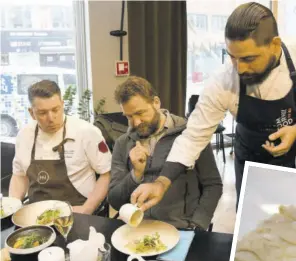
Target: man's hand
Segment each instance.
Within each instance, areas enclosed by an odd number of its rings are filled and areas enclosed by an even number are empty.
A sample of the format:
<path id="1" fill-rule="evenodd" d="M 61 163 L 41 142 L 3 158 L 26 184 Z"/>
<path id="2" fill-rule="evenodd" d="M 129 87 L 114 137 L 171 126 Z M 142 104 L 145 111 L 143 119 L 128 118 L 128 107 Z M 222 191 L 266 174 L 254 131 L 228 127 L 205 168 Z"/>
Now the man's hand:
<path id="1" fill-rule="evenodd" d="M 146 166 L 147 158 L 149 156 L 149 152 L 148 151 L 145 147 L 144 148 L 138 140 L 136 143 L 136 146 L 130 151 L 129 156 L 133 165 L 135 176 L 140 179 L 143 176 L 144 172 Z"/>
<path id="2" fill-rule="evenodd" d="M 131 197 L 131 201 L 132 205 L 137 203 L 138 207 L 140 207 L 143 212 L 159 203 L 162 199 L 165 193 L 168 189 L 171 183 L 171 181 L 167 178 L 162 176 L 152 183 L 141 184 L 132 194 Z"/>
<path id="3" fill-rule="evenodd" d="M 285 154 L 290 150 L 296 139 L 296 125 L 292 126 L 286 126 L 282 128 L 276 132 L 270 135 L 269 138 L 272 141 L 274 141 L 279 138 L 281 139 L 281 143 L 279 145 L 275 146 L 273 142 L 265 141 L 267 142 L 261 146 L 276 158 Z"/>
<path id="4" fill-rule="evenodd" d="M 9 197 L 14 197 L 19 199 L 22 201 L 25 197 L 26 193 L 28 192 L 29 186 L 29 181 L 28 176 L 24 175 L 17 175 L 13 174 L 11 177 L 9 188 Z"/>
<path id="5" fill-rule="evenodd" d="M 82 205 L 80 206 L 73 206 L 73 212 L 83 214 L 88 214 L 90 215 L 93 214 Z"/>

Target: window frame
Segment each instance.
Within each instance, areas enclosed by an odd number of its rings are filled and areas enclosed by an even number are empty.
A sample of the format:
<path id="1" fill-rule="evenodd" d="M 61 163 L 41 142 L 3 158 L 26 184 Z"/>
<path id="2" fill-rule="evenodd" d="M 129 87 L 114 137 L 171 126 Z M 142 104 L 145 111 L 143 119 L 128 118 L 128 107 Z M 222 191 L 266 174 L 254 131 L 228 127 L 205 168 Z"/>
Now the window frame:
<path id="1" fill-rule="evenodd" d="M 75 45 L 76 52 L 75 57 L 77 83 L 76 88 L 77 86 L 77 91 L 78 99 L 80 100 L 82 96 L 84 91 L 88 89 L 92 89 L 90 84 L 89 69 L 87 58 L 88 58 L 88 51 L 87 38 L 88 34 L 87 33 L 86 20 L 87 16 L 86 1 L 72 1 L 73 11 L 73 15 L 74 21 L 73 21 Z"/>

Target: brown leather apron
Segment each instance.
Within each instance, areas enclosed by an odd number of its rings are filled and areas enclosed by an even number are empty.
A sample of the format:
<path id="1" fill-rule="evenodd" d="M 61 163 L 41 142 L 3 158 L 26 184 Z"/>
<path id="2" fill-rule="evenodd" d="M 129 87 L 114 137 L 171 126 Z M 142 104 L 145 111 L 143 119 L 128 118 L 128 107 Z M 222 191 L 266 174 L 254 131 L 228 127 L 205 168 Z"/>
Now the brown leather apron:
<path id="1" fill-rule="evenodd" d="M 37 123 L 35 131 L 34 144 L 31 153 L 31 162 L 29 167 L 27 171 L 27 175 L 29 179 L 29 192 L 28 190 L 29 203 L 45 200 L 55 200 L 68 201 L 72 205 L 82 205 L 87 200 L 84 196 L 79 193 L 70 180 L 67 173 L 67 168 L 65 162 L 64 148 L 64 144 L 69 139 L 65 139 L 66 133 L 66 120 L 65 118 L 63 133 L 63 139 L 61 143 L 57 146 L 52 149 L 59 152 L 60 159 L 56 160 L 35 160 L 35 153 L 36 141 L 38 136 L 38 132 L 39 128 Z"/>

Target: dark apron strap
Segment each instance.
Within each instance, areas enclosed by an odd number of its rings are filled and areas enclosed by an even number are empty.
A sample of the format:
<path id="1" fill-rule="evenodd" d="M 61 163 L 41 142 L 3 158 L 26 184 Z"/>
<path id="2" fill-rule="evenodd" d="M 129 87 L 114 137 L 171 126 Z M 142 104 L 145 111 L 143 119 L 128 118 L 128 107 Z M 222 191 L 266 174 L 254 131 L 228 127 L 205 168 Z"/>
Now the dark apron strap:
<path id="1" fill-rule="evenodd" d="M 62 142 L 56 146 L 51 149 L 55 152 L 58 151 L 59 155 L 61 160 L 64 160 L 65 159 L 64 152 L 64 144 L 69 140 L 73 140 L 71 139 L 65 139 L 66 133 L 66 126 L 67 118 L 66 116 L 64 123 L 63 134 L 62 138 Z"/>
<path id="2" fill-rule="evenodd" d="M 35 159 L 35 153 L 36 141 L 38 134 L 38 122 L 35 129 L 34 137 L 34 141 L 33 146 L 31 153 L 31 161 Z"/>
<path id="3" fill-rule="evenodd" d="M 58 151 L 61 160 L 65 160 L 64 153 L 64 144 L 69 140 L 74 140 L 69 138 L 65 139 L 66 133 L 66 126 L 67 118 L 66 116 L 64 123 L 63 131 L 62 142 L 53 148 L 54 153 L 55 152 Z M 33 147 L 31 153 L 31 161 L 35 159 L 36 142 L 39 130 L 38 122 L 37 124 L 35 130 Z"/>
<path id="4" fill-rule="evenodd" d="M 282 42 L 282 47 L 285 55 L 288 68 L 290 72 L 290 76 L 294 83 L 296 80 L 296 72 L 294 64 L 289 52 L 285 44 L 283 43 Z"/>
<path id="5" fill-rule="evenodd" d="M 242 97 L 242 95 L 246 95 L 246 83 L 245 85 L 240 77 L 240 88 L 239 97 Z"/>
<path id="6" fill-rule="evenodd" d="M 290 77 L 293 83 L 294 89 L 294 98 L 296 104 L 296 72 L 294 64 L 290 54 L 285 44 L 283 43 L 282 42 L 282 47 L 285 55 L 288 68 L 290 73 Z"/>
<path id="7" fill-rule="evenodd" d="M 119 211 L 118 213 L 116 213 L 114 217 L 111 219 L 118 219 L 119 215 Z"/>

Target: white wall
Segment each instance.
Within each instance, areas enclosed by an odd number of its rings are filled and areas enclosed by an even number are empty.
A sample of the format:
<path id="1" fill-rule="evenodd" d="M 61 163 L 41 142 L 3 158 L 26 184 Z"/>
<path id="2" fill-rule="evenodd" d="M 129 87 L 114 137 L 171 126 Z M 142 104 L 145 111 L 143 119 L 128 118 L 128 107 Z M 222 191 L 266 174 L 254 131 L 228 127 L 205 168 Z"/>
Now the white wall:
<path id="1" fill-rule="evenodd" d="M 110 31 L 120 29 L 121 13 L 121 8 L 122 4 L 121 1 L 97 1 L 93 0 L 88 2 L 90 47 L 90 67 L 92 75 L 91 79 L 94 98 L 94 105 L 101 97 L 106 97 L 107 100 L 105 108 L 106 112 L 115 112 L 121 110 L 114 100 L 114 91 L 116 86 L 126 79 L 126 77 L 115 77 L 115 61 L 119 60 L 120 44 L 119 37 L 110 36 Z M 123 60 L 128 60 L 128 36 L 124 36 L 123 41 Z M 124 30 L 127 31 L 127 6 L 125 10 Z"/>

